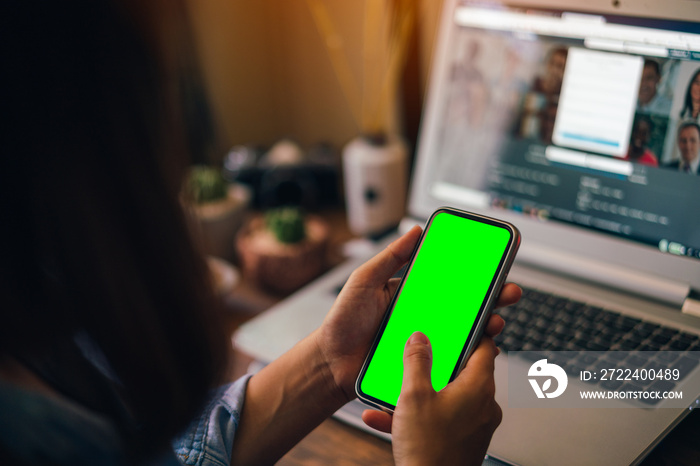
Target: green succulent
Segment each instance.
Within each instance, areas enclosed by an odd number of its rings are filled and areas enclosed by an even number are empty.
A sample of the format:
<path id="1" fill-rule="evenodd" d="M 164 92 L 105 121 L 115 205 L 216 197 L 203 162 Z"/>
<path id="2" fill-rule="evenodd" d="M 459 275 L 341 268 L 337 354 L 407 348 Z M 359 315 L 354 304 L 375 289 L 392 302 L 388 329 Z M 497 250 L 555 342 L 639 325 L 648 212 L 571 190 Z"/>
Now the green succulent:
<path id="1" fill-rule="evenodd" d="M 299 208 L 293 207 L 283 207 L 268 211 L 266 214 L 266 225 L 280 242 L 286 244 L 293 244 L 302 241 L 306 236 L 304 217 L 302 212 Z"/>
<path id="2" fill-rule="evenodd" d="M 192 199 L 195 203 L 201 204 L 227 198 L 227 182 L 223 177 L 220 169 L 207 166 L 194 166 L 191 170 L 188 181 L 188 190 Z"/>

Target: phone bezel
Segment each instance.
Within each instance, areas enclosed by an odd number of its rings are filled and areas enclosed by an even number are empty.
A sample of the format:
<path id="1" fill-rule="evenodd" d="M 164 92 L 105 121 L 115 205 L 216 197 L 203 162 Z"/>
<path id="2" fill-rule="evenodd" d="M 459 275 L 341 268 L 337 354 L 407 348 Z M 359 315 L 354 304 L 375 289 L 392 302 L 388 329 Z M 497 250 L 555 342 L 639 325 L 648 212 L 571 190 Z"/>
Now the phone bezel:
<path id="1" fill-rule="evenodd" d="M 355 383 L 355 390 L 358 397 L 362 402 L 372 407 L 388 412 L 393 413 L 395 406 L 363 392 L 361 388 L 362 381 L 380 340 L 385 330 L 397 300 L 403 288 L 405 281 L 413 266 L 417 255 L 431 226 L 434 219 L 437 215 L 444 213 L 484 223 L 507 230 L 510 235 L 509 240 L 477 314 L 474 324 L 471 328 L 460 353 L 457 363 L 450 377 L 450 382 L 460 373 L 478 342 L 512 264 L 520 244 L 520 234 L 517 228 L 511 223 L 490 217 L 450 207 L 440 207 L 431 214 L 413 251 L 407 267 L 395 292 L 389 304 Z"/>

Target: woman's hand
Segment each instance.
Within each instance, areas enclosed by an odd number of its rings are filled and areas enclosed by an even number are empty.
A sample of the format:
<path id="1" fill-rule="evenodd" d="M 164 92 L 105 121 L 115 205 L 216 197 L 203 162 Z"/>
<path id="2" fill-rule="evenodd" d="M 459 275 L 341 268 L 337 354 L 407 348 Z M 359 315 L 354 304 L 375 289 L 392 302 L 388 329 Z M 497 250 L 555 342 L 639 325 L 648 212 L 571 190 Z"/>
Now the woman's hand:
<path id="1" fill-rule="evenodd" d="M 355 397 L 354 383 L 384 313 L 398 285 L 398 280 L 390 280 L 391 276 L 408 261 L 422 231 L 416 227 L 390 245 L 383 251 L 353 272 L 321 327 L 252 377 L 248 383 L 245 402 L 232 451 L 232 464 L 273 464 L 303 437 L 344 404 Z M 519 299 L 520 291 L 516 285 L 506 285 L 502 290 L 499 305 L 511 304 Z M 495 334 L 503 327 L 503 320 L 494 316 L 487 327 L 487 334 Z M 389 430 L 392 421 L 390 416 L 381 420 Z M 399 438 L 414 435 L 406 430 Z M 405 419 L 414 415 L 406 408 Z M 401 422 L 395 421 L 395 428 L 400 430 Z M 389 414 L 374 412 L 380 416 Z"/>
<path id="2" fill-rule="evenodd" d="M 485 335 L 458 377 L 438 393 L 433 389 L 430 376 L 432 361 L 432 351 L 427 337 L 417 331 L 408 341 L 404 353 L 404 378 L 401 392 L 393 418 L 388 413 L 366 410 L 362 418 L 367 424 L 380 430 L 392 433 L 392 445 L 396 464 L 438 465 L 481 465 L 492 435 L 502 418 L 501 409 L 495 400 L 494 361 L 498 351 L 490 337 Z M 491 326 L 502 326 L 503 319 L 491 320 Z"/>
<path id="3" fill-rule="evenodd" d="M 416 226 L 357 269 L 351 274 L 323 323 L 316 333 L 319 349 L 328 363 L 335 387 L 346 402 L 354 398 L 354 383 L 385 312 L 400 280 L 391 278 L 409 259 L 421 235 L 421 228 Z"/>
<path id="4" fill-rule="evenodd" d="M 355 398 L 354 384 L 384 314 L 398 285 L 399 279 L 390 279 L 408 261 L 421 235 L 421 228 L 416 226 L 352 273 L 323 324 L 313 335 L 319 350 L 329 367 L 338 396 L 347 401 Z M 507 284 L 503 288 L 497 304 L 499 308 L 514 303 L 520 298 L 521 290 L 516 285 Z M 500 317 L 494 316 L 486 327 L 486 335 L 494 336 L 500 332 L 504 324 Z"/>

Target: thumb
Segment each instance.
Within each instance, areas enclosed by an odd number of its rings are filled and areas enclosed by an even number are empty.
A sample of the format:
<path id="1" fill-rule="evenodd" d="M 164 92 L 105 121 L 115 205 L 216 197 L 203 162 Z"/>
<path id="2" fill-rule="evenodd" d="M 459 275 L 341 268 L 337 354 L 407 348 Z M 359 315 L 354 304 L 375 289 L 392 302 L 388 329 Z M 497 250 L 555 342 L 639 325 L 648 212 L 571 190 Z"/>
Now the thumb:
<path id="1" fill-rule="evenodd" d="M 433 391 L 430 374 L 432 365 L 432 350 L 427 336 L 420 332 L 415 332 L 409 339 L 405 347 L 404 354 L 404 371 L 402 387 L 402 393 L 419 392 L 428 390 Z"/>

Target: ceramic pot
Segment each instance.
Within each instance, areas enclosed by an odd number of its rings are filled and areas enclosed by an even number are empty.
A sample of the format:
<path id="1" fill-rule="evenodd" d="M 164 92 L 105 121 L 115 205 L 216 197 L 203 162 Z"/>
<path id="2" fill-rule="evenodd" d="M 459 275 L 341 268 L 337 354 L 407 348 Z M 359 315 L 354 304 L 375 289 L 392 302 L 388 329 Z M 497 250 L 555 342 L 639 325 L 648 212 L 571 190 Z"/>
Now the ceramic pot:
<path id="1" fill-rule="evenodd" d="M 228 195 L 226 199 L 191 206 L 191 209 L 199 227 L 205 254 L 218 257 L 231 261 L 235 255 L 233 244 L 235 236 L 241 227 L 250 202 L 251 196 L 250 190 L 240 185 L 230 185 L 228 189 Z"/>
<path id="2" fill-rule="evenodd" d="M 280 294 L 289 294 L 317 277 L 326 267 L 326 253 L 329 236 L 329 226 L 317 216 L 307 216 L 305 220 L 306 238 L 299 243 L 291 244 L 284 244 L 278 241 L 272 232 L 266 228 L 264 217 L 252 218 L 249 223 L 241 229 L 236 239 L 236 247 L 244 275 L 265 290 Z"/>
<path id="3" fill-rule="evenodd" d="M 382 233 L 393 227 L 397 226 L 404 215 L 405 209 L 407 182 L 407 149 L 405 144 L 400 138 L 374 138 L 362 136 L 351 140 L 343 149 L 343 170 L 348 221 L 349 228 L 355 235 L 368 236 Z"/>

